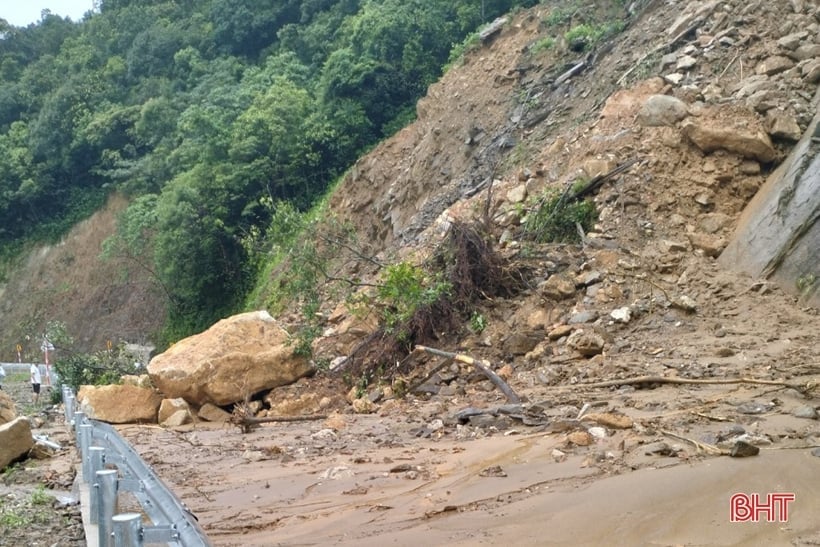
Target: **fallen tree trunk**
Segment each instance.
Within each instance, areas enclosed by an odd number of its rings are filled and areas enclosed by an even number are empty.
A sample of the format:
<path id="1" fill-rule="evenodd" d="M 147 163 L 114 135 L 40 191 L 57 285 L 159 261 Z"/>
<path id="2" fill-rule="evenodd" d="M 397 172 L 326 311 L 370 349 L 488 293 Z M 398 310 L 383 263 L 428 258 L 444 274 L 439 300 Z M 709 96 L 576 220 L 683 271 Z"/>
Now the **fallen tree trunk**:
<path id="1" fill-rule="evenodd" d="M 247 433 L 260 424 L 264 423 L 287 422 L 312 421 L 327 419 L 327 415 L 282 416 L 255 417 L 246 412 L 236 411 L 231 415 L 229 422 L 241 428 L 243 433 Z"/>

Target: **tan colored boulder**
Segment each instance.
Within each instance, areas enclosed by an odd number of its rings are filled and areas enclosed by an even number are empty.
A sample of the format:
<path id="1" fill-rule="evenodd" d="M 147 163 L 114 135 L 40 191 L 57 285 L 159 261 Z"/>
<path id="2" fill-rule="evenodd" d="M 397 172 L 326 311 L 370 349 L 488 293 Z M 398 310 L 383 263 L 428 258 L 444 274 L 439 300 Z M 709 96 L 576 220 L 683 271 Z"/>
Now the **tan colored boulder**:
<path id="1" fill-rule="evenodd" d="M 244 400 L 249 395 L 291 383 L 315 371 L 306 359 L 294 355 L 292 346 L 288 344 L 288 334 L 265 310 L 241 314 L 219 321 L 208 330 L 180 341 L 163 353 L 153 358 L 148 367 L 148 372 L 155 386 L 169 398 L 181 397 L 195 405 L 210 403 L 220 406 Z"/>
<path id="2" fill-rule="evenodd" d="M 158 424 L 165 425 L 165 422 L 173 415 L 179 412 L 187 413 L 190 421 L 191 415 L 191 410 L 189 405 L 183 398 L 177 398 L 173 399 L 163 399 L 160 405 L 157 417 Z"/>
<path id="3" fill-rule="evenodd" d="M 164 420 L 160 422 L 160 425 L 164 427 L 176 427 L 184 425 L 192 422 L 192 416 L 188 411 L 184 410 L 179 410 L 168 417 Z"/>
<path id="4" fill-rule="evenodd" d="M 145 423 L 156 423 L 158 410 L 162 400 L 162 396 L 152 389 L 141 388 L 133 385 L 117 385 L 89 386 L 81 386 L 77 398 L 80 410 L 85 413 L 87 417 L 109 423 L 115 424 L 140 422 Z"/>
<path id="5" fill-rule="evenodd" d="M 30 449 L 34 446 L 34 440 L 31 433 L 31 426 L 29 420 L 24 417 L 18 417 L 7 423 L 0 425 L 0 469 L 4 468 L 28 453 Z"/>
<path id="6" fill-rule="evenodd" d="M 707 153 L 717 150 L 722 149 L 738 154 L 743 157 L 756 159 L 765 163 L 771 162 L 775 157 L 775 151 L 770 139 L 764 131 L 754 128 L 728 127 L 724 124 L 712 123 L 700 119 L 696 121 L 690 118 L 684 121 L 682 127 L 683 134 L 693 142 L 698 148 Z"/>
<path id="7" fill-rule="evenodd" d="M 205 403 L 200 409 L 197 414 L 200 419 L 211 422 L 222 423 L 227 422 L 230 418 L 231 414 L 216 405 L 209 403 Z"/>
<path id="8" fill-rule="evenodd" d="M 10 422 L 17 416 L 13 399 L 1 390 L 0 392 L 0 425 Z"/>

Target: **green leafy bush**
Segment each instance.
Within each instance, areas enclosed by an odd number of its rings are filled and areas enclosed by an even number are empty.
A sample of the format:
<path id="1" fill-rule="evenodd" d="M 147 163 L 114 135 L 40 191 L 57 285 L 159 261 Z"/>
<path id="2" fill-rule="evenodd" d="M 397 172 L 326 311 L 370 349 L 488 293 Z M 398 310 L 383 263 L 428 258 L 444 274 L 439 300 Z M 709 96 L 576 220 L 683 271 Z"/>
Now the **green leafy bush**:
<path id="1" fill-rule="evenodd" d="M 546 192 L 533 212 L 527 216 L 524 226 L 524 233 L 530 238 L 541 243 L 554 242 L 576 242 L 581 239 L 575 224 L 579 224 L 586 232 L 591 229 L 598 216 L 595 204 L 590 200 L 579 201 L 571 199 L 567 199 L 566 195 L 553 189 Z"/>
<path id="2" fill-rule="evenodd" d="M 443 295 L 447 293 L 450 287 L 448 283 L 434 277 L 429 276 L 419 267 L 406 262 L 401 262 L 386 267 L 382 275 L 381 283 L 377 289 L 377 303 L 382 309 L 386 327 L 388 331 L 394 330 L 402 324 L 410 319 L 420 307 L 433 304 Z"/>

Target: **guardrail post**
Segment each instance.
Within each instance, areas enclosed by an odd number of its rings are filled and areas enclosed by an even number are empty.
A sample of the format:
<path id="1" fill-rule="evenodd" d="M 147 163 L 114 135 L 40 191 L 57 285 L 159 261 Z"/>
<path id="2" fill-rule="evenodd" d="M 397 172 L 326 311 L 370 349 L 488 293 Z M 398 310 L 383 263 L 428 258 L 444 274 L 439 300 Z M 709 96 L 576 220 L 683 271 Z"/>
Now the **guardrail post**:
<path id="1" fill-rule="evenodd" d="M 75 399 L 74 395 L 69 392 L 68 394 L 64 395 L 63 401 L 64 401 L 65 416 L 65 420 L 66 424 L 71 424 L 74 417 L 74 407 Z"/>
<path id="2" fill-rule="evenodd" d="M 90 472 L 90 458 L 89 451 L 93 430 L 93 426 L 90 424 L 80 424 L 78 432 L 78 442 L 80 451 L 82 472 L 84 480 L 88 483 L 93 479 Z"/>
<path id="3" fill-rule="evenodd" d="M 113 517 L 116 512 L 117 500 L 117 478 L 118 472 L 115 470 L 101 470 L 96 472 L 99 499 L 98 500 L 98 520 L 97 524 L 98 530 L 99 547 L 113 547 Z"/>
<path id="4" fill-rule="evenodd" d="M 85 413 L 81 411 L 74 412 L 74 422 L 73 424 L 75 432 L 75 436 L 79 434 L 79 426 L 84 423 L 85 417 Z"/>
<path id="5" fill-rule="evenodd" d="M 89 449 L 89 459 L 90 461 L 88 479 L 89 486 L 89 496 L 90 500 L 89 517 L 90 524 L 94 525 L 98 524 L 100 498 L 100 492 L 99 485 L 97 481 L 97 471 L 103 470 L 105 450 L 103 447 L 91 446 Z"/>
<path id="6" fill-rule="evenodd" d="M 113 523 L 114 547 L 140 547 L 143 545 L 142 536 L 142 518 L 140 514 L 136 513 L 124 513 L 113 516 Z"/>

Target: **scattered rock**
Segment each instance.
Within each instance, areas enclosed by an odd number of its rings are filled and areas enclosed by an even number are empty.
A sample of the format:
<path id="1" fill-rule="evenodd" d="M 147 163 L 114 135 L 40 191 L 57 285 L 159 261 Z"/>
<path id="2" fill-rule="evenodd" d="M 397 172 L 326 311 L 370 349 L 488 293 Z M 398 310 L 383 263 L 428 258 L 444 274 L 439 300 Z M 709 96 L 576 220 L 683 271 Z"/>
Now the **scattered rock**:
<path id="1" fill-rule="evenodd" d="M 162 425 L 166 425 L 163 423 L 170 418 L 174 414 L 180 411 L 187 412 L 190 416 L 190 407 L 184 399 L 180 398 L 173 399 L 162 399 L 157 415 L 157 422 Z"/>
<path id="2" fill-rule="evenodd" d="M 222 423 L 226 423 L 231 418 L 231 414 L 216 405 L 210 403 L 206 403 L 201 407 L 197 413 L 197 416 L 201 419 L 209 422 Z"/>
<path id="3" fill-rule="evenodd" d="M 706 256 L 713 257 L 718 257 L 728 244 L 726 239 L 708 234 L 696 233 L 692 233 L 688 235 L 690 242 L 694 248 L 702 250 Z"/>
<path id="4" fill-rule="evenodd" d="M 538 343 L 543 339 L 543 330 L 541 333 L 533 332 L 514 332 L 504 340 L 503 345 L 505 352 L 514 355 L 524 355 L 533 350 Z"/>
<path id="5" fill-rule="evenodd" d="M 761 403 L 752 401 L 752 402 L 741 403 L 736 407 L 736 411 L 741 414 L 753 415 L 762 414 L 766 413 L 773 409 L 774 405 L 771 403 Z"/>
<path id="6" fill-rule="evenodd" d="M 798 418 L 811 419 L 817 419 L 818 415 L 817 411 L 814 407 L 805 405 L 798 408 L 793 412 L 793 415 Z"/>
<path id="7" fill-rule="evenodd" d="M 549 277 L 545 282 L 541 284 L 539 288 L 542 294 L 547 298 L 554 300 L 563 300 L 571 297 L 575 295 L 576 288 L 574 280 L 565 274 L 556 274 Z"/>
<path id="8" fill-rule="evenodd" d="M 755 70 L 755 74 L 762 75 L 771 76 L 792 68 L 794 66 L 794 62 L 786 56 L 773 56 L 765 59 L 756 65 Z"/>
<path id="9" fill-rule="evenodd" d="M 599 315 L 595 310 L 581 310 L 581 311 L 573 313 L 570 317 L 568 321 L 568 325 L 574 325 L 587 323 L 591 323 L 598 319 Z"/>
<path id="10" fill-rule="evenodd" d="M 352 406 L 355 413 L 360 414 L 369 414 L 375 412 L 377 408 L 376 404 L 364 396 L 363 398 L 359 398 L 353 401 Z"/>
<path id="11" fill-rule="evenodd" d="M 766 117 L 766 121 L 769 133 L 772 137 L 790 140 L 795 142 L 801 139 L 802 132 L 794 117 L 782 110 L 778 109 L 772 109 L 767 112 Z"/>
<path id="12" fill-rule="evenodd" d="M 31 428 L 29 420 L 24 417 L 18 417 L 4 424 L 0 425 L 0 469 L 2 469 L 26 454 L 34 445 L 34 440 L 31 433 Z"/>
<path id="13" fill-rule="evenodd" d="M 611 311 L 610 316 L 614 320 L 619 323 L 629 323 L 631 319 L 631 309 L 627 306 L 625 306 Z"/>
<path id="14" fill-rule="evenodd" d="M 548 332 L 548 338 L 553 341 L 564 337 L 572 333 L 575 328 L 571 325 L 559 325 Z"/>
<path id="15" fill-rule="evenodd" d="M 700 119 L 696 121 L 689 117 L 683 123 L 682 128 L 683 134 L 693 142 L 698 148 L 707 153 L 722 149 L 738 154 L 746 158 L 756 159 L 762 162 L 769 163 L 777 156 L 768 136 L 761 130 L 756 130 L 745 125 L 741 127 L 728 127 L 724 124 L 712 124 Z"/>
<path id="16" fill-rule="evenodd" d="M 480 471 L 479 476 L 484 477 L 507 477 L 507 474 L 500 466 L 496 465 L 484 469 Z"/>
<path id="17" fill-rule="evenodd" d="M 593 444 L 594 440 L 593 436 L 587 431 L 572 431 L 567 437 L 567 441 L 572 444 L 578 446 L 588 446 Z"/>
<path id="18" fill-rule="evenodd" d="M 759 447 L 755 446 L 744 441 L 737 441 L 730 451 L 730 457 L 747 457 L 754 456 L 758 455 L 760 451 Z"/>
<path id="19" fill-rule="evenodd" d="M 683 119 L 688 115 L 688 109 L 687 104 L 675 97 L 668 95 L 651 95 L 643 105 L 638 114 L 638 121 L 641 125 L 648 126 L 671 126 Z"/>
<path id="20" fill-rule="evenodd" d="M 1 390 L 0 393 L 0 425 L 10 422 L 17 416 L 14 403 L 14 400 Z"/>
<path id="21" fill-rule="evenodd" d="M 133 423 L 137 422 L 148 423 L 157 423 L 157 413 L 163 399 L 162 395 L 152 389 L 141 388 L 131 385 L 103 385 L 101 386 L 82 386 L 76 397 L 78 408 L 90 418 L 114 424 Z"/>
<path id="22" fill-rule="evenodd" d="M 564 461 L 566 461 L 567 457 L 566 453 L 558 449 L 553 449 L 551 453 L 551 455 L 553 459 L 556 463 L 560 463 Z"/>
<path id="23" fill-rule="evenodd" d="M 575 330 L 568 338 L 566 343 L 570 347 L 574 349 L 586 357 L 590 357 L 602 353 L 605 343 L 603 337 L 594 332 L 590 332 L 582 330 Z"/>

